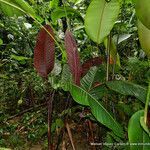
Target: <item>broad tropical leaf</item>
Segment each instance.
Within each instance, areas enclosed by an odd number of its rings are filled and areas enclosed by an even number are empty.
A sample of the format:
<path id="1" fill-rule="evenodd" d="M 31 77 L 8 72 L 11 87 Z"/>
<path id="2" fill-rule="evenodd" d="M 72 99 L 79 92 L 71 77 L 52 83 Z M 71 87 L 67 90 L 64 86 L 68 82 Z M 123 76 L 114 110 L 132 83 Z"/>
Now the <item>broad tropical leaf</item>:
<path id="1" fill-rule="evenodd" d="M 98 83 L 98 84 L 89 90 L 89 93 L 95 98 L 101 100 L 102 98 L 108 94 L 108 90 L 106 86 L 102 84 Z"/>
<path id="2" fill-rule="evenodd" d="M 113 27 L 118 16 L 120 7 L 119 2 L 118 0 L 112 0 L 109 2 L 108 2 L 105 0 L 92 0 L 91 4 L 90 4 L 86 13 L 85 22 L 85 29 L 87 33 L 91 39 L 99 44 L 103 41 L 106 36 L 109 35 L 110 32 Z"/>
<path id="3" fill-rule="evenodd" d="M 30 16 L 35 19 L 38 19 L 38 21 L 42 21 L 43 20 L 40 16 L 36 15 L 35 11 L 26 1 L 22 0 L 0 0 L 0 7 L 5 14 L 9 16 L 13 16 L 15 15 L 19 16 L 25 14 L 26 14 Z"/>
<path id="4" fill-rule="evenodd" d="M 47 77 L 49 73 L 53 70 L 55 57 L 55 43 L 53 38 L 46 32 L 44 28 L 42 28 L 39 33 L 37 38 L 36 45 L 34 51 L 34 66 L 39 74 L 43 77 Z M 52 28 L 48 25 L 46 25 L 44 26 L 49 33 L 54 37 L 54 34 Z"/>
<path id="5" fill-rule="evenodd" d="M 67 52 L 67 56 L 68 62 L 73 78 L 73 80 L 76 85 L 80 85 L 81 73 L 81 67 L 79 54 L 77 49 L 77 45 L 75 40 L 72 34 L 69 30 L 66 30 L 65 37 L 65 47 Z"/>
<path id="6" fill-rule="evenodd" d="M 23 13 L 15 8 L 7 4 L 11 4 L 16 6 L 19 7 L 16 3 L 15 5 L 15 1 L 12 2 L 12 0 L 0 0 L 0 8 L 2 12 L 6 15 L 11 16 L 9 17 L 15 16 L 13 15 L 19 16 L 23 15 Z"/>
<path id="7" fill-rule="evenodd" d="M 141 46 L 145 53 L 146 53 L 149 58 L 150 56 L 150 29 L 146 28 L 146 26 L 144 26 L 139 20 L 138 22 L 138 33 Z"/>
<path id="8" fill-rule="evenodd" d="M 91 108 L 91 111 L 95 118 L 101 123 L 113 131 L 117 136 L 122 137 L 123 137 L 123 131 L 121 127 L 114 119 L 109 113 L 101 104 L 101 103 L 96 100 L 98 99 L 96 99 L 86 91 L 82 88 L 75 85 L 73 85 L 69 84 L 69 89 L 71 90 L 69 90 L 74 100 L 78 103 L 83 105 L 88 106 Z"/>
<path id="9" fill-rule="evenodd" d="M 147 143 L 150 143 L 150 138 L 146 132 L 145 132 L 140 123 L 140 118 L 144 116 L 144 112 L 145 111 L 141 110 L 137 112 L 136 112 L 131 118 L 129 122 L 128 128 L 128 132 L 129 142 L 131 143 L 130 148 L 132 150 L 148 150 L 150 149 L 150 145 L 147 145 Z M 140 142 L 141 144 L 141 145 L 139 144 Z M 134 146 L 133 144 L 134 142 Z"/>
<path id="10" fill-rule="evenodd" d="M 86 74 L 90 69 L 92 67 L 101 65 L 103 61 L 101 57 L 94 57 L 96 58 L 91 58 L 85 61 L 82 65 L 82 70 L 81 75 L 83 78 L 84 74 L 85 76 Z"/>
<path id="11" fill-rule="evenodd" d="M 106 83 L 107 86 L 112 90 L 124 95 L 127 95 L 134 96 L 142 102 L 145 103 L 147 93 L 147 89 L 144 88 L 136 84 L 131 83 L 126 81 L 122 81 L 120 80 L 118 81 L 111 81 Z"/>
<path id="12" fill-rule="evenodd" d="M 34 10 L 26 1 L 22 0 L 14 0 L 14 1 L 19 7 L 20 5 L 20 9 L 21 8 L 26 12 L 29 14 L 32 14 L 30 15 L 35 16 L 35 11 Z"/>
<path id="13" fill-rule="evenodd" d="M 149 18 L 150 14 L 150 1 L 148 0 L 136 0 L 135 3 L 136 13 L 139 19 L 142 23 L 142 24 L 148 28 L 149 30 L 150 28 L 150 16 Z"/>

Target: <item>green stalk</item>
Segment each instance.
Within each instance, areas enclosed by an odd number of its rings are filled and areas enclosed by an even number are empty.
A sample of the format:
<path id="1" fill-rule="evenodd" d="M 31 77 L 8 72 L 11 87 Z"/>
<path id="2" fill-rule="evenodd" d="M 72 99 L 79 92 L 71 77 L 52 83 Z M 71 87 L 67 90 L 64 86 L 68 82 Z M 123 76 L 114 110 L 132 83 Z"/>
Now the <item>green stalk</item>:
<path id="1" fill-rule="evenodd" d="M 150 78 L 148 78 L 148 88 L 146 101 L 145 105 L 144 116 L 144 121 L 146 125 L 147 123 L 147 119 L 148 109 L 150 98 Z M 150 67 L 150 60 L 148 60 L 149 64 Z"/>
<path id="2" fill-rule="evenodd" d="M 107 45 L 106 49 L 107 57 L 106 72 L 106 81 L 109 81 L 109 70 L 110 56 L 110 51 L 111 37 L 111 33 L 110 33 L 107 38 Z"/>

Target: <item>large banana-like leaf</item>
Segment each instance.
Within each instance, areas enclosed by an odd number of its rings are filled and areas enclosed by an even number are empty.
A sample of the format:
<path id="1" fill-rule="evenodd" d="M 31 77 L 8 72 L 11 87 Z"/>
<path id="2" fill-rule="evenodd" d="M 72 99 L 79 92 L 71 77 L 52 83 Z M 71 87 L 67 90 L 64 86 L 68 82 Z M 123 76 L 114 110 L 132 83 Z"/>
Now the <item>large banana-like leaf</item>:
<path id="1" fill-rule="evenodd" d="M 101 123 L 113 131 L 117 136 L 122 137 L 123 137 L 123 131 L 121 127 L 114 119 L 107 110 L 103 107 L 101 103 L 86 91 L 82 88 L 77 86 L 78 85 L 69 84 L 68 87 L 69 85 L 69 90 L 74 100 L 78 103 L 83 105 L 88 106 L 91 108 L 91 111 L 95 118 Z"/>
<path id="2" fill-rule="evenodd" d="M 49 73 L 53 70 L 54 66 L 55 58 L 55 42 L 53 38 L 52 38 L 53 36 L 54 37 L 54 33 L 52 27 L 50 25 L 46 25 L 44 26 L 45 28 L 46 29 L 42 28 L 38 34 L 37 40 L 36 43 L 34 50 L 34 66 L 39 74 L 40 76 L 45 77 L 47 78 Z M 46 32 L 45 29 L 52 35 L 52 37 Z"/>
<path id="3" fill-rule="evenodd" d="M 138 22 L 138 33 L 141 46 L 145 53 L 146 53 L 149 58 L 150 56 L 150 29 L 149 29 L 145 26 L 139 21 Z"/>
<path id="4" fill-rule="evenodd" d="M 0 8 L 2 12 L 6 15 L 11 16 L 9 17 L 15 16 L 13 15 L 20 16 L 24 14 L 19 10 L 15 8 L 12 6 L 9 5 L 14 5 L 18 7 L 19 6 L 15 4 L 14 1 L 10 0 L 0 0 Z"/>
<path id="5" fill-rule="evenodd" d="M 100 100 L 105 96 L 108 94 L 108 90 L 106 86 L 104 85 L 96 85 L 96 86 L 90 89 L 89 93 L 95 98 Z"/>
<path id="6" fill-rule="evenodd" d="M 81 75 L 81 66 L 79 53 L 77 48 L 77 44 L 75 39 L 72 33 L 68 30 L 66 30 L 65 35 L 65 39 L 64 37 L 65 42 L 65 46 L 67 54 L 68 64 L 70 68 L 72 74 L 73 80 L 75 84 L 80 85 Z"/>
<path id="7" fill-rule="evenodd" d="M 140 86 L 136 84 L 131 83 L 126 81 L 122 81 L 120 80 L 118 81 L 111 81 L 106 83 L 107 86 L 112 90 L 124 95 L 129 95 L 134 96 L 142 102 L 145 103 L 147 93 L 147 89 Z"/>
<path id="8" fill-rule="evenodd" d="M 108 35 L 113 27 L 118 16 L 120 7 L 119 2 L 118 0 L 112 0 L 109 2 L 108 2 L 105 0 L 92 0 L 92 1 L 87 10 L 85 20 L 85 29 L 90 38 L 94 41 L 98 43 L 99 43 L 103 42 L 104 38 Z"/>
<path id="9" fill-rule="evenodd" d="M 31 16 L 36 17 L 35 11 L 28 3 L 23 0 L 13 0 L 15 4 L 16 4 L 28 14 L 33 15 Z"/>
<path id="10" fill-rule="evenodd" d="M 145 111 L 141 110 L 137 112 L 131 117 L 131 118 L 129 122 L 128 129 L 128 134 L 130 145 L 131 143 L 130 148 L 132 150 L 148 150 L 150 149 L 150 145 L 146 145 L 150 143 L 150 139 L 149 135 L 145 132 L 140 123 L 140 119 L 143 115 L 144 117 L 144 112 Z"/>
<path id="11" fill-rule="evenodd" d="M 136 0 L 135 3 L 136 13 L 138 17 L 144 26 L 145 25 L 149 30 L 150 28 L 150 1 L 148 0 Z"/>
<path id="12" fill-rule="evenodd" d="M 30 16 L 35 19 L 38 19 L 38 21 L 42 21 L 42 18 L 37 15 L 36 15 L 35 11 L 26 1 L 22 0 L 0 0 L 0 7 L 1 9 L 6 15 L 11 16 L 17 15 L 18 16 L 25 14 L 29 15 Z"/>

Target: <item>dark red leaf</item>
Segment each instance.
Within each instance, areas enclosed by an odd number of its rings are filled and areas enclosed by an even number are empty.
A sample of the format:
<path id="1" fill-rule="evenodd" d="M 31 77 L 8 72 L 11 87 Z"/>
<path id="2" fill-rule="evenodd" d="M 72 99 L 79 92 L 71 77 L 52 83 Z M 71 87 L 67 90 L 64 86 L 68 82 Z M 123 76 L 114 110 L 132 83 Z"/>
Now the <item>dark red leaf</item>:
<path id="1" fill-rule="evenodd" d="M 103 61 L 101 57 L 94 57 L 96 58 L 91 58 L 85 61 L 82 65 L 82 71 L 81 76 L 83 77 L 88 71 L 91 67 L 96 66 L 100 66 L 98 65 L 102 64 Z"/>
<path id="2" fill-rule="evenodd" d="M 65 47 L 67 52 L 67 56 L 68 62 L 73 78 L 75 84 L 79 86 L 80 85 L 81 73 L 81 67 L 79 54 L 77 49 L 77 45 L 75 40 L 72 34 L 68 29 L 65 34 Z"/>
<path id="3" fill-rule="evenodd" d="M 55 57 L 55 43 L 53 39 L 44 29 L 43 27 L 38 34 L 38 35 L 36 43 L 34 50 L 34 66 L 39 74 L 39 75 L 43 77 L 47 77 L 49 73 L 53 70 Z M 48 25 L 46 25 L 44 26 L 49 33 L 54 37 L 54 34 L 52 28 Z"/>
<path id="4" fill-rule="evenodd" d="M 149 129 L 150 127 L 150 107 L 148 107 L 147 120 L 147 125 Z"/>

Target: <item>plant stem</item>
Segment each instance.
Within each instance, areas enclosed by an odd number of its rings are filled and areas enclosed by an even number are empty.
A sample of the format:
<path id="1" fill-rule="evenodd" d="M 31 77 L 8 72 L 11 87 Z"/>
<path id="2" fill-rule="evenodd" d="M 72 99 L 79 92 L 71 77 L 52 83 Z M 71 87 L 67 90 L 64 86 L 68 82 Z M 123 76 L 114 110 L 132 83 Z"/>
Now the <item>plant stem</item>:
<path id="1" fill-rule="evenodd" d="M 148 88 L 146 101 L 144 113 L 144 121 L 146 125 L 147 122 L 147 118 L 148 108 L 150 97 L 150 81 L 149 84 Z"/>
<path id="2" fill-rule="evenodd" d="M 55 91 L 53 91 L 49 94 L 47 94 L 47 97 L 49 100 L 47 104 L 48 104 L 48 150 L 53 150 L 53 146 L 51 140 L 52 140 L 51 137 L 51 131 L 52 117 L 53 106 L 52 108 L 53 105 L 53 102 Z"/>
<path id="3" fill-rule="evenodd" d="M 52 117 L 52 99 L 50 98 L 48 102 L 48 150 L 52 150 L 52 146 L 51 137 L 51 131 Z"/>
<path id="4" fill-rule="evenodd" d="M 146 125 L 147 123 L 147 117 L 148 109 L 150 98 L 150 77 L 148 80 L 148 87 L 146 100 L 144 114 L 144 121 Z M 148 60 L 149 64 L 150 67 L 150 60 Z"/>
<path id="5" fill-rule="evenodd" d="M 110 55 L 110 45 L 111 39 L 111 35 L 109 33 L 109 36 L 107 38 L 107 46 L 106 51 L 107 55 L 106 53 L 107 57 L 107 61 L 106 72 L 106 81 L 109 81 L 109 69 Z"/>
<path id="6" fill-rule="evenodd" d="M 74 144 L 72 135 L 68 122 L 65 123 L 68 134 L 72 147 L 73 150 L 76 150 Z"/>

